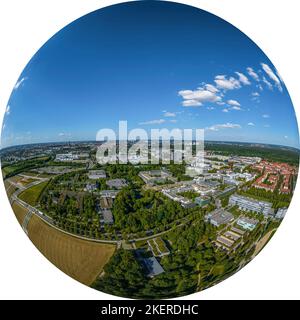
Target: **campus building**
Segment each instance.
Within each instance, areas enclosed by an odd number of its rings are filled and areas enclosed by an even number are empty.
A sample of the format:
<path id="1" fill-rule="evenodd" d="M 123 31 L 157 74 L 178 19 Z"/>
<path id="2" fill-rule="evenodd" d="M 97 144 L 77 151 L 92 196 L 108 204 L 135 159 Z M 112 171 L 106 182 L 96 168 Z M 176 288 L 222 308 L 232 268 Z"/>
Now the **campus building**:
<path id="1" fill-rule="evenodd" d="M 89 170 L 88 177 L 88 178 L 94 180 L 104 178 L 106 178 L 106 174 L 104 170 L 91 170 L 90 172 Z"/>
<path id="2" fill-rule="evenodd" d="M 170 173 L 164 170 L 152 170 L 150 171 L 142 171 L 139 173 L 139 177 L 146 183 L 148 184 L 155 183 L 161 183 L 165 182 L 170 178 L 172 177 Z"/>
<path id="3" fill-rule="evenodd" d="M 234 206 L 238 206 L 240 210 L 247 211 L 255 212 L 257 213 L 261 213 L 266 216 L 273 215 L 274 213 L 274 209 L 272 209 L 272 203 L 264 201 L 260 201 L 247 197 L 235 194 L 230 196 L 229 200 L 229 204 Z"/>
<path id="4" fill-rule="evenodd" d="M 222 209 L 219 209 L 215 210 L 205 216 L 205 221 L 207 221 L 211 223 L 213 225 L 217 227 L 218 227 L 221 225 L 226 224 L 234 220 L 234 219 L 233 215 L 229 212 Z"/>
<path id="5" fill-rule="evenodd" d="M 285 216 L 288 209 L 289 208 L 279 208 L 275 216 L 276 219 L 283 219 Z"/>
<path id="6" fill-rule="evenodd" d="M 121 189 L 122 188 L 127 186 L 128 185 L 125 179 L 113 179 L 106 182 L 106 184 L 111 188 Z"/>
<path id="7" fill-rule="evenodd" d="M 246 230 L 252 231 L 256 226 L 258 222 L 256 219 L 251 219 L 247 217 L 240 217 L 237 221 L 237 225 L 241 227 Z"/>

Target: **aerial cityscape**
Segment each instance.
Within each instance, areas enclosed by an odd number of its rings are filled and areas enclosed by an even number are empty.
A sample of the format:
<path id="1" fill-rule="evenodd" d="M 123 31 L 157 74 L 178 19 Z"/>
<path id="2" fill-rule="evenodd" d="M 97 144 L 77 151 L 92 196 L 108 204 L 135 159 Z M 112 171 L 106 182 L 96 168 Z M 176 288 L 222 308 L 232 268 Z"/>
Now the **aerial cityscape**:
<path id="1" fill-rule="evenodd" d="M 1 151 L 2 169 L 6 190 L 16 216 L 23 229 L 42 253 L 62 270 L 76 279 L 95 288 L 109 293 L 136 298 L 162 298 L 188 294 L 208 287 L 226 278 L 250 261 L 263 247 L 275 232 L 285 215 L 294 191 L 298 170 L 298 150 L 280 147 L 238 143 L 206 142 L 205 159 L 201 176 L 187 176 L 184 164 L 129 164 L 115 164 L 99 165 L 96 160 L 97 142 L 70 142 L 68 143 L 42 144 L 13 147 Z"/>
<path id="2" fill-rule="evenodd" d="M 184 5 L 161 1 L 137 1 L 108 7 L 82 17 L 61 30 L 38 51 L 22 72 L 8 101 L 2 126 L 0 155 L 2 175 L 7 195 L 15 215 L 24 232 L 43 255 L 67 275 L 97 290 L 118 296 L 140 299 L 160 299 L 184 296 L 206 289 L 222 281 L 241 269 L 257 255 L 273 236 L 287 213 L 297 182 L 300 150 L 297 121 L 288 92 L 278 72 L 261 50 L 241 32 L 223 20 L 204 11 Z M 137 150 L 122 162 L 119 154 L 110 162 L 99 162 L 98 153 L 109 139 L 99 139 L 99 130 L 104 129 L 110 134 L 117 131 L 117 122 L 128 120 L 127 150 Z M 202 129 L 204 134 L 202 162 L 196 153 L 195 136 L 184 142 L 193 155 L 189 162 L 182 152 L 182 161 L 178 163 L 176 147 L 183 142 L 171 137 L 166 162 L 160 149 L 165 141 L 161 133 L 173 130 Z M 160 150 L 152 154 L 152 132 L 158 133 L 157 144 Z M 112 147 L 119 152 L 123 141 L 119 136 Z M 133 148 L 142 142 L 145 150 Z"/>

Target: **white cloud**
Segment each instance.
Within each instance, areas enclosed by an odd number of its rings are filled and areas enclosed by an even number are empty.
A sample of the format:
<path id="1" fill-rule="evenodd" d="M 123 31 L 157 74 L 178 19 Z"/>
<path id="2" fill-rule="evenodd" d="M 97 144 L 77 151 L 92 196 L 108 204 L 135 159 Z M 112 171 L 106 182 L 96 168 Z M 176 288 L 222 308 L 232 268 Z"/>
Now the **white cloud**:
<path id="1" fill-rule="evenodd" d="M 266 128 L 269 128 L 270 126 L 271 125 L 267 124 L 263 126 Z"/>
<path id="2" fill-rule="evenodd" d="M 256 125 L 252 122 L 250 122 L 246 125 L 250 126 L 254 126 Z"/>
<path id="3" fill-rule="evenodd" d="M 14 87 L 14 90 L 16 90 L 20 87 L 22 83 L 28 79 L 27 77 L 24 77 L 19 80 L 17 82 Z"/>
<path id="4" fill-rule="evenodd" d="M 164 117 L 176 117 L 176 113 L 170 112 L 165 111 L 164 113 Z"/>
<path id="5" fill-rule="evenodd" d="M 254 68 L 248 67 L 247 70 L 248 73 L 254 80 L 259 81 L 260 81 L 258 74 L 252 69 Z"/>
<path id="6" fill-rule="evenodd" d="M 228 123 L 224 123 L 226 124 L 218 124 L 211 126 L 205 129 L 207 130 L 214 131 L 218 131 L 222 129 L 238 129 L 242 127 L 238 124 Z"/>
<path id="7" fill-rule="evenodd" d="M 239 80 L 242 84 L 246 85 L 250 85 L 251 83 L 249 80 L 244 74 L 239 72 L 234 72 L 239 76 Z"/>
<path id="8" fill-rule="evenodd" d="M 239 102 L 235 100 L 228 100 L 227 103 L 228 104 L 232 106 L 236 106 L 240 107 L 241 106 Z"/>
<path id="9" fill-rule="evenodd" d="M 5 115 L 9 115 L 11 111 L 10 105 L 7 105 L 5 112 Z"/>
<path id="10" fill-rule="evenodd" d="M 261 84 L 258 84 L 257 87 L 260 91 L 263 91 L 263 88 Z"/>
<path id="11" fill-rule="evenodd" d="M 238 110 L 236 111 L 242 110 L 241 107 L 237 106 L 234 106 L 229 109 L 234 110 Z"/>
<path id="12" fill-rule="evenodd" d="M 218 96 L 216 91 L 213 88 L 213 86 L 209 85 L 210 90 L 206 90 L 208 85 L 206 85 L 202 88 L 199 88 L 195 90 L 182 90 L 177 93 L 185 100 L 181 104 L 186 107 L 193 106 L 200 106 L 204 104 L 202 103 L 208 102 L 212 103 L 216 102 L 221 101 L 221 97 Z M 212 90 L 214 91 L 209 91 Z"/>
<path id="13" fill-rule="evenodd" d="M 222 110 L 222 112 L 227 113 L 229 112 L 229 110 L 225 108 Z"/>
<path id="14" fill-rule="evenodd" d="M 286 139 L 288 139 L 288 136 L 286 135 L 283 137 Z"/>
<path id="15" fill-rule="evenodd" d="M 170 122 L 173 123 L 177 123 L 177 120 L 175 119 L 171 119 Z"/>
<path id="16" fill-rule="evenodd" d="M 191 99 L 193 100 L 186 100 L 182 102 L 182 105 L 185 107 L 194 107 L 200 106 L 204 105 L 200 102 L 196 100 Z"/>
<path id="17" fill-rule="evenodd" d="M 275 82 L 276 87 L 282 92 L 283 91 L 281 83 L 279 79 L 268 65 L 264 63 L 261 63 L 261 65 L 263 69 L 269 77 L 271 79 Z"/>
<path id="18" fill-rule="evenodd" d="M 260 101 L 260 93 L 256 92 L 252 92 L 251 95 L 252 99 L 251 97 L 251 100 L 256 102 L 259 103 Z"/>
<path id="19" fill-rule="evenodd" d="M 210 110 L 214 110 L 216 108 L 212 107 L 208 107 L 205 109 Z"/>
<path id="20" fill-rule="evenodd" d="M 225 75 L 217 75 L 215 78 L 214 82 L 215 82 L 218 88 L 225 90 L 230 90 L 242 88 L 241 87 L 240 81 L 232 77 L 227 78 Z"/>
<path id="21" fill-rule="evenodd" d="M 213 93 L 219 92 L 219 90 L 213 85 L 209 84 L 205 84 L 205 86 L 204 86 L 206 90 L 207 90 Z"/>
<path id="22" fill-rule="evenodd" d="M 165 122 L 167 120 L 163 119 L 158 119 L 156 120 L 152 120 L 138 123 L 140 124 L 138 125 L 146 125 L 157 124 L 161 124 Z"/>
<path id="23" fill-rule="evenodd" d="M 266 114 L 263 114 L 262 117 L 265 118 L 270 118 L 270 115 Z"/>
<path id="24" fill-rule="evenodd" d="M 269 90 L 273 90 L 273 86 L 264 76 L 262 81 L 263 81 L 266 85 Z"/>

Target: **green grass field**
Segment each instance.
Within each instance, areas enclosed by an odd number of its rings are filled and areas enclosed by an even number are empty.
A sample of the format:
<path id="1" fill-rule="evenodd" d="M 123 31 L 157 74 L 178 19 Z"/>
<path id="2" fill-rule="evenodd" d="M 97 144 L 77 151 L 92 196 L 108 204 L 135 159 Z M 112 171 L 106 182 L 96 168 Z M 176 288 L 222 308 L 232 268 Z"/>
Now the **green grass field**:
<path id="1" fill-rule="evenodd" d="M 10 166 L 8 166 L 4 168 L 3 167 L 2 172 L 3 178 L 5 178 L 7 174 L 8 174 L 14 171 L 14 167 Z"/>
<path id="2" fill-rule="evenodd" d="M 20 194 L 19 198 L 29 204 L 33 206 L 34 206 L 37 204 L 40 195 L 48 183 L 48 181 L 45 181 L 26 190 Z"/>
<path id="3" fill-rule="evenodd" d="M 25 186 L 26 186 L 31 183 L 37 181 L 36 179 L 30 178 L 23 178 L 21 181 L 22 185 Z"/>
<path id="4" fill-rule="evenodd" d="M 166 246 L 165 242 L 160 238 L 156 238 L 155 241 L 157 243 L 158 247 L 162 254 L 163 253 L 169 252 L 169 251 Z"/>

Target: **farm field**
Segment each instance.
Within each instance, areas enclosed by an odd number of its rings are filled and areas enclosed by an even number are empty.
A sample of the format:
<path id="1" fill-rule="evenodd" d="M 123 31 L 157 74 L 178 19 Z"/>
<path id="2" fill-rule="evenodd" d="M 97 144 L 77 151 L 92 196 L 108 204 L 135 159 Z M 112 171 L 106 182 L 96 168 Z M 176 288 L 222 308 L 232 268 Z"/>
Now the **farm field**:
<path id="1" fill-rule="evenodd" d="M 109 260 L 115 251 L 116 245 L 104 244 L 82 240 L 68 235 L 46 224 L 36 216 L 32 216 L 28 226 L 28 236 L 34 244 L 45 257 L 61 270 L 73 278 L 86 285 L 91 285 L 97 277 L 102 271 L 104 266 Z"/>
<path id="2" fill-rule="evenodd" d="M 37 204 L 39 197 L 41 193 L 48 183 L 48 181 L 45 181 L 26 190 L 20 194 L 19 198 L 29 204 L 33 206 L 34 206 Z"/>
<path id="3" fill-rule="evenodd" d="M 20 225 L 22 225 L 23 222 L 26 215 L 28 211 L 27 209 L 21 206 L 16 202 L 14 202 L 12 206 L 13 211 Z"/>
<path id="4" fill-rule="evenodd" d="M 4 183 L 6 191 L 8 198 L 12 197 L 11 196 L 18 188 L 12 184 L 11 184 L 7 179 Z"/>

